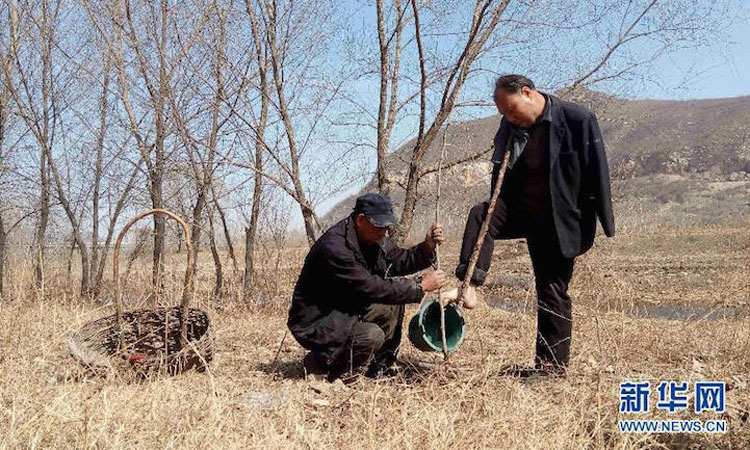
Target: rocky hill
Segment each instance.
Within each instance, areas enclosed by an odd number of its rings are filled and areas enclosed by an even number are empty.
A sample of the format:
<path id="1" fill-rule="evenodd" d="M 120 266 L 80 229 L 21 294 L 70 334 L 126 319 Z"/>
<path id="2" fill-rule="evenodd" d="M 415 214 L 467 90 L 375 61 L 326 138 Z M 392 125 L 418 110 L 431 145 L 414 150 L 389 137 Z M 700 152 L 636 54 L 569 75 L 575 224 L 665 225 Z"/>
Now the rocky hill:
<path id="1" fill-rule="evenodd" d="M 626 210 L 635 202 L 649 210 L 657 210 L 667 205 L 673 210 L 678 209 L 699 221 L 744 217 L 750 210 L 750 97 L 678 101 L 656 100 L 628 100 L 588 90 L 578 90 L 567 98 L 585 105 L 597 114 L 604 138 L 613 181 L 613 194 L 617 209 Z M 443 173 L 443 191 L 441 209 L 446 225 L 451 232 L 460 232 L 469 206 L 489 196 L 489 153 L 475 160 L 455 166 Z M 500 120 L 498 114 L 490 117 L 451 125 L 446 140 L 446 165 L 490 146 Z M 415 233 L 434 215 L 435 175 L 427 175 L 420 184 L 420 199 Z M 413 142 L 409 141 L 390 155 L 389 165 L 394 179 L 404 178 Z M 326 215 L 327 223 L 349 212 L 354 198 L 348 198 Z M 425 157 L 427 167 L 437 165 L 442 139 L 439 135 Z M 391 195 L 396 205 L 401 205 L 403 191 L 396 185 Z M 376 189 L 372 181 L 362 188 L 362 192 Z"/>

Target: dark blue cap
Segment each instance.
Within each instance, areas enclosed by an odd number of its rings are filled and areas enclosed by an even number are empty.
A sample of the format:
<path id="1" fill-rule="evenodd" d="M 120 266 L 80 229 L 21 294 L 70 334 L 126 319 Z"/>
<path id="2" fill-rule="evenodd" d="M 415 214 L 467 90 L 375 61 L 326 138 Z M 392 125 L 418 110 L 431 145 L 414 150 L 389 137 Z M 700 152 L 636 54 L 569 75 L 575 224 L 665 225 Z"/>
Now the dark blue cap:
<path id="1" fill-rule="evenodd" d="M 355 214 L 363 213 L 369 219 L 371 223 L 377 227 L 387 227 L 395 224 L 397 221 L 393 211 L 391 200 L 387 197 L 376 193 L 367 193 L 357 198 L 354 210 Z"/>

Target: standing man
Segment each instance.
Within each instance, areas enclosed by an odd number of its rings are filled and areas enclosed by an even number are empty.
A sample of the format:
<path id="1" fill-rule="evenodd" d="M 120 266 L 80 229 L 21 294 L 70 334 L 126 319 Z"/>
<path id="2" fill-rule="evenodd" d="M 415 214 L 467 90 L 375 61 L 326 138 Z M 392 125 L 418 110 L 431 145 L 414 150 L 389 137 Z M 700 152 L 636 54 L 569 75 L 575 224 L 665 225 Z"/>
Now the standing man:
<path id="1" fill-rule="evenodd" d="M 445 283 L 445 275 L 440 271 L 432 271 L 416 279 L 392 278 L 413 273 L 430 267 L 434 257 L 436 246 L 443 242 L 442 226 L 434 223 L 423 242 L 409 249 L 402 249 L 394 245 L 386 235 L 387 227 L 396 223 L 390 199 L 379 194 L 369 193 L 357 198 L 352 214 L 327 230 L 312 246 L 306 258 L 294 291 L 287 324 L 295 339 L 309 352 L 303 360 L 308 375 L 327 376 L 329 381 L 333 381 L 347 371 L 370 363 L 365 375 L 376 376 L 389 368 L 395 361 L 401 338 L 401 328 L 405 304 L 421 302 L 425 292 L 435 291 Z"/>
<path id="2" fill-rule="evenodd" d="M 506 373 L 518 376 L 564 374 L 569 361 L 572 326 L 571 300 L 567 292 L 572 275 L 575 257 L 586 252 L 594 243 L 597 216 L 607 237 L 614 236 L 615 228 L 610 193 L 610 181 L 605 150 L 596 117 L 586 108 L 538 91 L 530 79 L 521 75 L 503 75 L 496 80 L 493 99 L 503 118 L 494 140 L 492 187 L 494 190 L 505 151 L 511 152 L 507 170 L 489 225 L 489 230 L 480 250 L 479 258 L 468 288 L 457 295 L 468 310 L 476 306 L 476 287 L 484 283 L 490 265 L 495 239 L 526 238 L 534 272 L 538 304 L 538 327 L 534 368 L 513 367 Z M 455 272 L 460 281 L 465 278 L 469 260 L 488 208 L 488 201 L 476 205 L 471 209 L 464 232 L 459 264 Z"/>

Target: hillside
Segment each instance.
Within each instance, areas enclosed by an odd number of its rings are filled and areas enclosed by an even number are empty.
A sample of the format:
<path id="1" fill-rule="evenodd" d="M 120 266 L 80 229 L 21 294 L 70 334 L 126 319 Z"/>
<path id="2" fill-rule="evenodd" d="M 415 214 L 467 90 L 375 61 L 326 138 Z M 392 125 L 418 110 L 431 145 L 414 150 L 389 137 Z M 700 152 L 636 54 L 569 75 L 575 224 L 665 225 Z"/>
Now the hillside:
<path id="1" fill-rule="evenodd" d="M 613 182 L 613 195 L 617 210 L 644 209 L 648 212 L 657 212 L 666 205 L 678 216 L 687 214 L 690 220 L 703 223 L 715 220 L 733 220 L 750 212 L 750 97 L 678 101 L 666 100 L 628 100 L 588 90 L 579 90 L 567 98 L 589 107 L 597 115 L 605 141 Z M 449 232 L 458 233 L 470 205 L 489 196 L 489 153 L 479 159 L 453 167 L 443 174 L 444 191 L 441 206 Z M 490 145 L 500 119 L 497 114 L 489 117 L 451 125 L 446 141 L 446 164 L 457 161 Z M 420 184 L 420 201 L 418 206 L 417 229 L 434 214 L 434 175 L 427 175 Z M 409 141 L 390 155 L 389 164 L 396 179 L 404 179 L 413 141 Z M 329 223 L 346 214 L 353 203 L 353 197 L 343 201 L 327 214 L 325 221 Z M 427 168 L 437 163 L 442 139 L 439 135 L 425 157 Z M 404 191 L 395 186 L 391 195 L 396 205 L 400 205 Z M 360 192 L 374 190 L 374 183 L 370 182 Z"/>

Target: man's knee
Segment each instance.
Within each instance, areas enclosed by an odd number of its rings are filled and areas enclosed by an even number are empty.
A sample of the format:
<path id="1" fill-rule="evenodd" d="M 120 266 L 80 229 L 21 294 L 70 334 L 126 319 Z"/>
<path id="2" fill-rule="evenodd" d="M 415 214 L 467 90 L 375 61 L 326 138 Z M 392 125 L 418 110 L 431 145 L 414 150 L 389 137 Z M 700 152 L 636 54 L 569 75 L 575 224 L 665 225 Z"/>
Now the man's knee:
<path id="1" fill-rule="evenodd" d="M 358 354 L 364 354 L 375 353 L 381 349 L 385 341 L 386 336 L 383 330 L 377 324 L 369 322 L 360 322 L 355 325 L 351 340 L 352 347 Z"/>
<path id="2" fill-rule="evenodd" d="M 487 203 L 483 202 L 475 205 L 471 208 L 469 215 L 471 221 L 479 222 L 483 221 L 487 207 Z"/>
<path id="3" fill-rule="evenodd" d="M 403 305 L 372 304 L 368 308 L 368 312 L 364 315 L 363 322 L 368 323 L 373 323 L 381 328 L 387 340 L 393 336 L 401 317 L 401 312 Z"/>

